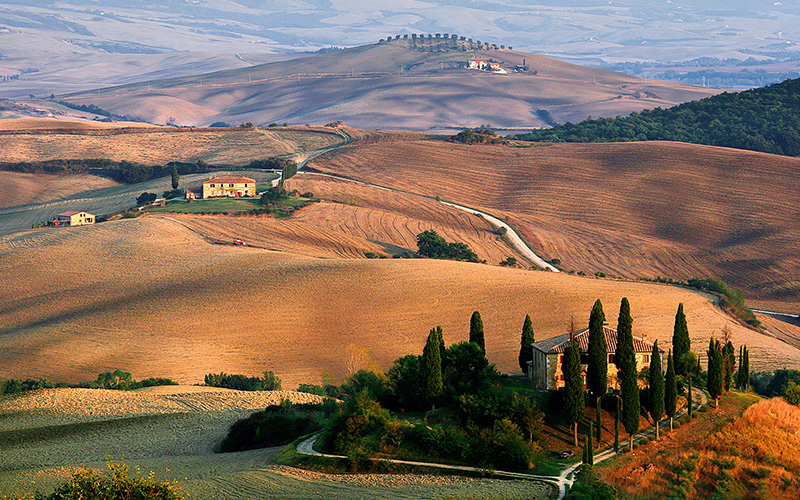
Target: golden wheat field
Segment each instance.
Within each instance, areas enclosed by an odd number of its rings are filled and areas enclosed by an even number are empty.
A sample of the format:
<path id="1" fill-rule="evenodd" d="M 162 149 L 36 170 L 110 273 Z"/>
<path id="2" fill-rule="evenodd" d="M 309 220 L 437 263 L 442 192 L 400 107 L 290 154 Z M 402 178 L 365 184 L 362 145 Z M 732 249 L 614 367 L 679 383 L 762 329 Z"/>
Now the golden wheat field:
<path id="1" fill-rule="evenodd" d="M 71 122 L 55 121 L 56 128 L 48 129 L 27 126 L 27 120 L 17 129 L 0 134 L 0 148 L 3 152 L 2 162 L 40 161 L 54 159 L 72 159 L 105 158 L 120 161 L 124 160 L 149 164 L 162 164 L 172 161 L 194 161 L 203 160 L 212 164 L 240 165 L 248 163 L 252 160 L 283 155 L 304 155 L 342 142 L 342 137 L 331 130 L 322 127 L 268 128 L 236 128 L 204 129 L 140 126 L 121 128 L 79 127 Z"/>
<path id="2" fill-rule="evenodd" d="M 37 377 L 74 382 L 94 379 L 99 372 L 121 367 L 136 377 L 165 376 L 182 383 L 198 383 L 207 372 L 256 374 L 273 369 L 290 389 L 303 382 L 320 383 L 324 379 L 338 380 L 358 368 L 387 369 L 396 357 L 421 351 L 429 329 L 441 324 L 447 344 L 466 339 L 471 311 L 480 310 L 486 327 L 487 356 L 503 371 L 516 374 L 520 332 L 525 313 L 531 314 L 538 340 L 563 333 L 573 313 L 578 325 L 586 324 L 592 303 L 600 297 L 606 306 L 609 321 L 615 325 L 619 300 L 626 295 L 631 301 L 637 334 L 659 339 L 667 347 L 678 302 L 684 302 L 695 347 L 702 352 L 710 335 L 718 335 L 724 326 L 732 328 L 734 344 L 747 343 L 752 351 L 753 369 L 800 366 L 800 352 L 779 341 L 737 325 L 705 296 L 672 286 L 589 278 L 484 265 L 420 259 L 351 260 L 311 258 L 253 248 L 211 244 L 179 222 L 163 218 L 142 218 L 60 230 L 30 230 L 0 239 L 0 285 L 5 291 L 0 301 L 0 333 L 4 363 L 0 377 Z"/>
<path id="3" fill-rule="evenodd" d="M 779 307 L 787 312 L 800 312 L 800 258 L 795 250 L 800 239 L 797 208 L 800 204 L 800 177 L 796 175 L 800 159 L 721 148 L 677 143 L 525 144 L 521 147 L 476 145 L 471 146 L 432 141 L 411 140 L 351 145 L 313 160 L 314 169 L 428 196 L 434 196 L 481 208 L 509 221 L 546 259 L 559 258 L 563 268 L 593 274 L 597 271 L 631 278 L 664 276 L 683 280 L 696 276 L 714 276 L 743 289 L 763 307 Z"/>

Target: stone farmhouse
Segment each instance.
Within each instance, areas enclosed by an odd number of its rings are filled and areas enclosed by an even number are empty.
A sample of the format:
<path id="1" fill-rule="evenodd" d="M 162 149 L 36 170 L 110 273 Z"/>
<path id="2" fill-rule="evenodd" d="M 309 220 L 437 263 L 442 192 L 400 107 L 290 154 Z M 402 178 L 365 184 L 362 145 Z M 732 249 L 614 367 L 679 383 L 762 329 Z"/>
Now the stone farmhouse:
<path id="1" fill-rule="evenodd" d="M 71 226 L 90 225 L 96 223 L 96 216 L 87 212 L 71 211 L 67 211 L 57 215 L 50 223 L 54 226 Z"/>
<path id="2" fill-rule="evenodd" d="M 248 177 L 230 176 L 232 177 L 213 177 L 203 183 L 202 198 L 224 197 L 256 197 L 256 181 Z"/>
<path id="3" fill-rule="evenodd" d="M 565 334 L 533 343 L 533 360 L 529 361 L 528 375 L 538 389 L 555 390 L 565 386 L 561 365 L 565 349 L 570 343 L 571 334 Z M 607 326 L 603 327 L 608 353 L 608 374 L 609 387 L 618 387 L 616 378 L 617 370 L 614 360 L 617 344 L 617 331 Z M 633 344 L 635 353 L 637 372 L 649 365 L 654 344 L 648 342 L 643 338 L 633 336 Z M 586 369 L 588 361 L 588 348 L 589 328 L 574 332 L 574 338 L 578 344 L 581 355 L 582 373 L 585 388 L 586 380 Z"/>

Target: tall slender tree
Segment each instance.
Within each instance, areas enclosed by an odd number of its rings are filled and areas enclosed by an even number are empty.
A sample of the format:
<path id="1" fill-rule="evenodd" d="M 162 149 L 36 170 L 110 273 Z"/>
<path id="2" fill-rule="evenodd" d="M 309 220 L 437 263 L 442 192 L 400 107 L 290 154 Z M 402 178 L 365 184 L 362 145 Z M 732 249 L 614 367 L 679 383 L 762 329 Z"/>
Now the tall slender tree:
<path id="1" fill-rule="evenodd" d="M 693 407 L 692 384 L 692 373 L 687 376 L 688 383 L 687 406 L 687 414 L 689 419 L 693 418 Z"/>
<path id="2" fill-rule="evenodd" d="M 523 373 L 530 375 L 528 372 L 528 362 L 532 360 L 533 354 L 531 344 L 535 343 L 534 332 L 530 316 L 526 314 L 522 330 L 521 341 L 521 345 L 519 355 L 519 365 Z"/>
<path id="3" fill-rule="evenodd" d="M 481 351 L 485 353 L 485 348 L 484 327 L 479 311 L 474 311 L 471 316 L 470 323 L 469 342 L 474 343 L 480 347 Z"/>
<path id="4" fill-rule="evenodd" d="M 605 321 L 605 317 L 600 299 L 597 299 L 593 306 L 590 316 L 589 325 L 588 352 L 587 377 L 587 385 L 594 399 L 595 405 L 599 404 L 599 399 L 606 393 L 608 384 L 607 369 L 608 358 L 607 345 L 603 326 Z"/>
<path id="5" fill-rule="evenodd" d="M 715 403 L 715 408 L 718 408 L 719 403 L 719 399 L 722 394 L 723 387 L 724 363 L 719 341 L 711 338 L 709 343 L 709 347 L 707 352 L 708 360 L 708 364 L 707 391 Z"/>
<path id="6" fill-rule="evenodd" d="M 745 346 L 741 344 L 738 357 L 739 361 L 739 368 L 736 374 L 736 388 L 742 390 L 744 386 L 743 378 L 744 374 L 744 350 Z"/>
<path id="7" fill-rule="evenodd" d="M 661 363 L 660 349 L 658 347 L 658 341 L 656 340 L 653 345 L 649 370 L 649 400 L 648 409 L 653 419 L 655 426 L 656 439 L 659 439 L 659 424 L 664 415 L 665 392 L 663 371 Z"/>
<path id="8" fill-rule="evenodd" d="M 677 407 L 677 382 L 674 364 L 674 358 L 673 353 L 669 350 L 668 357 L 667 371 L 665 376 L 664 399 L 665 412 L 670 420 L 670 430 L 673 430 L 673 419 L 676 413 Z"/>
<path id="9" fill-rule="evenodd" d="M 615 398 L 615 421 L 614 444 L 614 449 L 615 453 L 619 453 L 619 435 L 620 413 L 620 399 L 617 395 Z"/>
<path id="10" fill-rule="evenodd" d="M 574 442 L 575 447 L 579 446 L 577 434 L 578 422 L 583 418 L 585 411 L 583 381 L 581 373 L 581 368 L 579 347 L 573 339 L 566 348 L 562 360 L 562 370 L 565 386 L 565 396 L 564 407 L 567 420 L 573 428 Z"/>
<path id="11" fill-rule="evenodd" d="M 639 420 L 641 404 L 638 383 L 638 375 L 633 344 L 632 327 L 633 320 L 630 311 L 630 305 L 627 298 L 622 298 L 617 328 L 618 333 L 617 346 L 615 357 L 615 363 L 618 369 L 618 376 L 620 381 L 623 411 L 623 424 L 630 437 L 631 452 L 633 449 L 633 439 L 639 428 Z"/>
<path id="12" fill-rule="evenodd" d="M 734 373 L 736 370 L 736 362 L 735 349 L 730 339 L 725 345 L 723 349 L 723 362 L 724 384 L 724 388 L 726 392 L 730 390 L 733 380 Z"/>
<path id="13" fill-rule="evenodd" d="M 428 401 L 431 403 L 432 409 L 435 409 L 435 403 L 442 394 L 443 390 L 442 363 L 441 348 L 441 327 L 431 329 L 424 348 L 423 353 L 425 380 L 425 395 Z"/>
<path id="14" fill-rule="evenodd" d="M 594 454 L 593 433 L 593 425 L 590 420 L 589 425 L 587 441 L 588 447 L 587 456 L 589 465 L 593 465 Z"/>
<path id="15" fill-rule="evenodd" d="M 171 181 L 172 189 L 174 190 L 178 188 L 179 182 L 180 177 L 175 164 L 172 165 L 171 174 Z"/>
<path id="16" fill-rule="evenodd" d="M 745 346 L 744 355 L 744 370 L 743 368 L 744 373 L 743 377 L 744 385 L 744 390 L 749 392 L 750 382 L 750 374 L 749 353 L 749 349 Z"/>
<path id="17" fill-rule="evenodd" d="M 672 349 L 676 364 L 676 370 L 677 374 L 684 375 L 691 373 L 692 369 L 689 367 L 685 357 L 691 349 L 691 345 L 686 317 L 683 308 L 683 303 L 679 303 L 675 318 L 672 343 Z"/>
<path id="18" fill-rule="evenodd" d="M 595 408 L 596 412 L 596 418 L 597 438 L 597 442 L 598 446 L 602 443 L 602 429 L 601 408 L 601 404 L 602 398 L 597 403 Z"/>

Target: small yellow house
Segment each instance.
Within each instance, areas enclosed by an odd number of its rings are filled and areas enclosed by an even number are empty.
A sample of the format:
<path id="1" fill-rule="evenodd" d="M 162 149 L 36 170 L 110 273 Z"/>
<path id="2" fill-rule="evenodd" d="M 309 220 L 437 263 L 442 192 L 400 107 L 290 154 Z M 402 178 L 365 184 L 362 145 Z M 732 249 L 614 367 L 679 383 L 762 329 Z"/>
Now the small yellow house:
<path id="1" fill-rule="evenodd" d="M 77 226 L 94 224 L 96 220 L 96 216 L 87 212 L 72 211 L 69 211 L 58 214 L 52 221 L 52 225 L 57 226 Z"/>
<path id="2" fill-rule="evenodd" d="M 532 344 L 533 354 L 532 361 L 528 362 L 528 375 L 538 389 L 555 390 L 564 386 L 564 379 L 561 367 L 563 356 L 566 348 L 570 342 L 570 334 L 565 334 L 543 340 Z M 617 387 L 617 368 L 614 362 L 614 358 L 617 346 L 617 331 L 607 326 L 603 327 L 608 353 L 608 365 L 607 374 L 610 387 Z M 653 348 L 653 344 L 640 337 L 633 336 L 633 342 L 637 372 L 649 365 Z M 585 388 L 586 380 L 586 369 L 588 361 L 588 348 L 589 328 L 574 332 L 574 338 L 578 344 L 581 356 L 582 372 Z"/>
<path id="3" fill-rule="evenodd" d="M 203 198 L 224 197 L 256 197 L 256 181 L 248 177 L 230 176 L 232 177 L 213 177 L 203 183 Z"/>

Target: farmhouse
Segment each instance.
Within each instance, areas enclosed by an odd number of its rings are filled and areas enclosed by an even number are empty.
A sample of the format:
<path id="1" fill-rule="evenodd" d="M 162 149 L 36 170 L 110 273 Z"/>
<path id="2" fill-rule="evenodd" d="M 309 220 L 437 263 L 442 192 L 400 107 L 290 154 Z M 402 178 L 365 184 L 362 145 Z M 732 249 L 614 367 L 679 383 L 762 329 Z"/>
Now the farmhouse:
<path id="1" fill-rule="evenodd" d="M 95 223 L 95 215 L 86 212 L 72 211 L 67 211 L 57 215 L 51 222 L 53 226 L 72 226 L 89 225 Z"/>
<path id="2" fill-rule="evenodd" d="M 552 338 L 532 343 L 533 357 L 529 364 L 528 374 L 534 384 L 540 389 L 554 390 L 565 386 L 561 368 L 561 364 L 565 349 L 570 343 L 570 334 L 564 334 Z M 607 326 L 603 327 L 608 353 L 608 374 L 609 386 L 617 386 L 616 376 L 617 370 L 614 360 L 617 344 L 617 331 Z M 642 338 L 634 336 L 633 341 L 636 361 L 637 371 L 650 364 L 650 358 L 654 346 Z M 581 353 L 582 373 L 585 387 L 586 377 L 586 366 L 588 362 L 588 348 L 589 328 L 576 331 L 573 335 Z"/>
<path id="3" fill-rule="evenodd" d="M 203 183 L 203 198 L 224 197 L 256 197 L 256 181 L 248 177 L 213 177 Z"/>
<path id="4" fill-rule="evenodd" d="M 484 70 L 489 64 L 488 62 L 484 60 L 475 59 L 471 59 L 470 58 L 468 67 L 471 69 Z"/>

